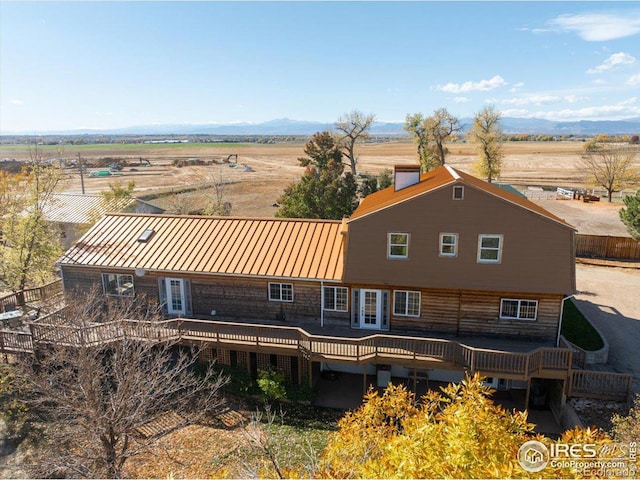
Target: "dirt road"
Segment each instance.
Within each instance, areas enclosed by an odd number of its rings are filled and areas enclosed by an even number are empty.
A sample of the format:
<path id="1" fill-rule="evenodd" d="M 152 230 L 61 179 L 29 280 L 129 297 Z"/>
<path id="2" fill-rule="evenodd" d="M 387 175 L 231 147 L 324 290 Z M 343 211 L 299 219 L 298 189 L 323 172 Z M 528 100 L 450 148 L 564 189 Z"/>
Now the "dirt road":
<path id="1" fill-rule="evenodd" d="M 576 266 L 577 286 L 576 303 L 580 309 L 604 335 L 610 344 L 609 360 L 608 364 L 616 372 L 634 375 L 634 390 L 640 393 L 640 269 L 635 269 L 582 265 Z"/>

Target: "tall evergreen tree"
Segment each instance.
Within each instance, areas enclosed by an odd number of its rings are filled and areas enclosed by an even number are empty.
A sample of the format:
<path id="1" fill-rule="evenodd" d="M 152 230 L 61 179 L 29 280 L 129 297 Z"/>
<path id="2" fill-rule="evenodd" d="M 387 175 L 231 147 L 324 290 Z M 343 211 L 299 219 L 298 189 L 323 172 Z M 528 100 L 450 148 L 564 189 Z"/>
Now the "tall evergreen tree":
<path id="1" fill-rule="evenodd" d="M 276 215 L 277 217 L 294 218 L 307 218 L 340 219 L 351 214 L 357 205 L 357 184 L 354 176 L 350 173 L 343 174 L 342 154 L 338 144 L 329 132 L 315 133 L 305 147 L 307 157 L 299 158 L 301 165 L 307 167 L 303 176 L 299 182 L 288 186 L 278 201 L 281 206 Z"/>

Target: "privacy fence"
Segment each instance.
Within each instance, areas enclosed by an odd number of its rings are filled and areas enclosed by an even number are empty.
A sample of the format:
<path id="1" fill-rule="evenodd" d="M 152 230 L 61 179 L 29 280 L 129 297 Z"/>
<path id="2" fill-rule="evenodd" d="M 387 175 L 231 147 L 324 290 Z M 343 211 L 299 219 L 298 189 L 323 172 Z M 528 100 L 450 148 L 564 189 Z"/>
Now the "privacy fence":
<path id="1" fill-rule="evenodd" d="M 576 257 L 582 257 L 610 259 L 632 261 L 640 261 L 640 242 L 629 237 L 603 236 L 576 234 Z"/>

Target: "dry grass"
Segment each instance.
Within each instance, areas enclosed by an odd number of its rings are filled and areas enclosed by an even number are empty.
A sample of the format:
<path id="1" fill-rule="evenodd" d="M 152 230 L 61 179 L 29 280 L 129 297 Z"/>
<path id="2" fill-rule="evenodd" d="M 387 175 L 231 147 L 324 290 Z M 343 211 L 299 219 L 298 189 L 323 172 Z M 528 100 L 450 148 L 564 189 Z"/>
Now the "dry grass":
<path id="1" fill-rule="evenodd" d="M 304 171 L 297 159 L 303 155 L 304 144 L 280 144 L 270 145 L 248 144 L 187 144 L 183 145 L 96 145 L 81 147 L 67 147 L 66 156 L 72 156 L 74 148 L 81 149 L 82 157 L 90 161 L 106 157 L 119 158 L 134 163 L 141 157 L 150 159 L 153 167 L 126 167 L 121 177 L 85 178 L 86 192 L 95 193 L 108 189 L 109 183 L 135 181 L 137 195 L 206 184 L 211 174 L 230 183 L 226 196 L 233 205 L 233 216 L 272 217 L 276 210 L 274 206 L 286 186 L 298 180 Z M 576 187 L 587 187 L 580 179 L 577 165 L 583 150 L 583 142 L 506 142 L 501 181 L 518 186 L 534 185 Z M 360 145 L 358 149 L 360 170 L 367 173 L 378 173 L 395 165 L 415 162 L 415 145 L 407 141 Z M 611 235 L 626 231 L 617 217 L 617 210 L 587 205 L 569 209 L 561 207 L 558 215 L 577 225 L 589 226 L 593 212 L 597 209 L 598 225 L 595 229 L 601 234 L 609 233 L 608 228 L 615 230 Z M 466 143 L 449 144 L 448 164 L 473 175 L 473 164 L 476 160 L 474 145 Z M 230 154 L 238 154 L 238 168 L 231 168 L 225 164 L 177 168 L 172 166 L 173 159 L 195 157 L 204 160 L 221 162 Z M 68 169 L 69 175 L 65 188 L 69 192 L 81 192 L 79 173 Z M 196 210 L 206 203 L 206 191 L 186 194 Z M 171 208 L 172 198 L 153 201 L 166 208 Z M 243 172 L 242 164 L 248 165 L 254 172 Z M 15 147 L 11 156 L 20 157 Z M 545 205 L 553 212 L 554 204 Z M 22 157 L 29 157 L 26 148 Z"/>

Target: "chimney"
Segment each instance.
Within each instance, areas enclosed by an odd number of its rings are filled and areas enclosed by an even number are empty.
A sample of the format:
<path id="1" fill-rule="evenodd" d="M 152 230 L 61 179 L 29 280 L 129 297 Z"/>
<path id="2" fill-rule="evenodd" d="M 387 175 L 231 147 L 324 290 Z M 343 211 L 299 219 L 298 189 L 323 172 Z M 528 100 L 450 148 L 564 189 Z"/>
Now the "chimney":
<path id="1" fill-rule="evenodd" d="M 412 165 L 396 165 L 394 168 L 394 190 L 397 191 L 416 184 L 420 182 L 420 165 L 410 164 Z"/>

